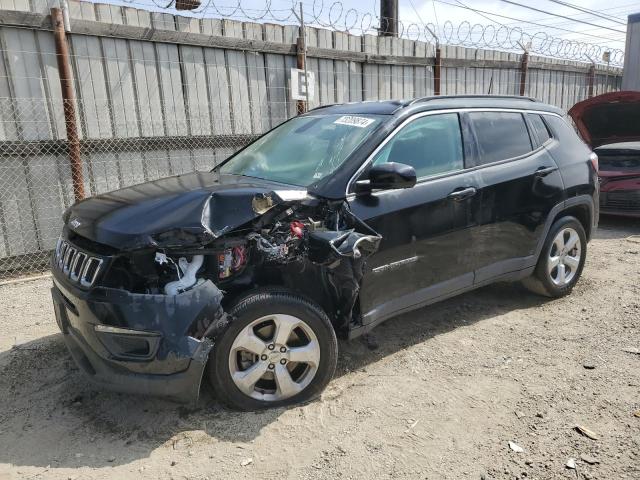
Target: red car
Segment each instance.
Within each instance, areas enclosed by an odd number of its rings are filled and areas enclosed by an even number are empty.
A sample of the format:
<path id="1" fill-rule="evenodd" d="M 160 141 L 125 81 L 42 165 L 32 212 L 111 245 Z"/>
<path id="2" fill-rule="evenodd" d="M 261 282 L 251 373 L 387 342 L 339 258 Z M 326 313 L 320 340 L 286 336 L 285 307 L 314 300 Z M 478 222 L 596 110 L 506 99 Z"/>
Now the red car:
<path id="1" fill-rule="evenodd" d="M 571 108 L 568 113 L 573 119 L 579 132 L 585 141 L 597 153 L 599 160 L 600 194 L 600 213 L 621 216 L 640 217 L 640 92 L 625 91 L 603 94 L 578 103 Z"/>

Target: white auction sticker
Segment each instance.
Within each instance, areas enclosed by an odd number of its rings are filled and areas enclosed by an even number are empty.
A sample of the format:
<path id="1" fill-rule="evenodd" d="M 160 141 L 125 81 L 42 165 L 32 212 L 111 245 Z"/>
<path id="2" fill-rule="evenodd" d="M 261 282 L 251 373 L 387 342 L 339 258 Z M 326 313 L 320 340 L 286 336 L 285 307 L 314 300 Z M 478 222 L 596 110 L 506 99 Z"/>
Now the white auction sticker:
<path id="1" fill-rule="evenodd" d="M 333 123 L 338 124 L 352 126 L 360 128 L 364 128 L 372 124 L 375 120 L 370 118 L 347 115 L 340 117 Z"/>

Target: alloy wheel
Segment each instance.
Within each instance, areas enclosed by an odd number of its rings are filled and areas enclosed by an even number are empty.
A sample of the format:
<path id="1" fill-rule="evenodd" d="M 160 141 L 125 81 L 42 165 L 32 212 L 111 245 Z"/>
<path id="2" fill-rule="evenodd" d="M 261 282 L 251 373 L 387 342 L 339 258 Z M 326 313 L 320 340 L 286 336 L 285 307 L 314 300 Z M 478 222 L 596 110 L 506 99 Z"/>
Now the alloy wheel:
<path id="1" fill-rule="evenodd" d="M 560 230 L 554 239 L 550 249 L 547 264 L 547 270 L 551 280 L 556 286 L 561 287 L 568 285 L 573 280 L 577 273 L 579 268 L 581 256 L 581 246 L 580 237 L 575 229 L 568 227 Z"/>
<path id="2" fill-rule="evenodd" d="M 258 400 L 269 401 L 280 401 L 302 392 L 311 382 L 317 373 L 320 360 L 320 346 L 315 334 L 309 325 L 299 318 L 284 314 L 272 314 L 253 321 L 238 333 L 232 345 L 229 356 L 229 368 L 233 382 L 244 394 Z"/>

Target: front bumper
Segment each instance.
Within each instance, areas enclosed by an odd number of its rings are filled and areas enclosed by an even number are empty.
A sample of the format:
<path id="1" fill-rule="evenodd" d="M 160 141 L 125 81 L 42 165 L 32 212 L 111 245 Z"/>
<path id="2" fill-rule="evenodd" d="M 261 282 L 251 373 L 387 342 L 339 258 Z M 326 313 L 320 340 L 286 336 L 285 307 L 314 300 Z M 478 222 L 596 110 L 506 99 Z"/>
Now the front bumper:
<path id="1" fill-rule="evenodd" d="M 69 284 L 65 277 L 54 269 L 52 294 L 57 321 L 69 351 L 77 364 L 93 383 L 114 391 L 167 397 L 182 402 L 197 401 L 203 374 L 213 344 L 211 340 L 194 338 L 193 331 L 200 331 L 216 322 L 224 321 L 224 313 L 221 306 L 222 293 L 213 283 L 207 281 L 175 296 L 135 294 L 122 290 L 100 287 L 85 291 Z"/>
<path id="2" fill-rule="evenodd" d="M 613 215 L 640 218 L 640 185 L 638 188 L 625 190 L 621 189 L 613 190 L 605 190 L 601 191 L 600 200 L 600 213 L 606 215 Z"/>

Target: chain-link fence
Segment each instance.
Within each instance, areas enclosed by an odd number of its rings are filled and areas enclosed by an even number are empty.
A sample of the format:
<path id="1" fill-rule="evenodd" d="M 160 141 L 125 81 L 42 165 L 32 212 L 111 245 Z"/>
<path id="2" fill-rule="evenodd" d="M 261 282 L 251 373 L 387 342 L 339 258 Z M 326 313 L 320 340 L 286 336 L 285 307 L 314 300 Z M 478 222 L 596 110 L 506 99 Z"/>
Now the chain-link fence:
<path id="1" fill-rule="evenodd" d="M 176 40 L 148 41 L 149 28 L 136 26 L 119 35 L 69 34 L 73 80 L 74 106 L 80 146 L 82 185 L 87 197 L 154 179 L 199 170 L 207 170 L 262 133 L 296 114 L 296 101 L 291 99 L 290 70 L 296 65 L 295 46 L 297 27 L 221 22 L 219 31 L 206 32 L 202 21 Z M 46 271 L 49 254 L 61 231 L 63 211 L 76 201 L 55 47 L 50 28 L 30 25 L 4 25 L 0 18 L 0 280 L 25 273 Z M 441 94 L 519 94 L 524 85 L 524 93 L 565 109 L 590 96 L 619 89 L 620 70 L 531 56 L 524 78 L 520 54 L 443 46 L 439 83 L 435 77 L 435 45 L 403 39 L 363 37 L 309 28 L 307 41 L 311 51 L 306 66 L 316 77 L 316 93 L 308 107 L 353 101 L 413 98 L 433 95 L 438 82 Z M 228 37 L 224 48 L 212 41 L 225 36 L 245 41 L 241 49 Z M 99 30 L 106 24 L 95 22 L 79 26 Z"/>
<path id="2" fill-rule="evenodd" d="M 71 56 L 76 98 L 73 103 L 80 142 L 83 190 L 87 197 L 162 177 L 200 170 L 208 170 L 265 131 L 296 114 L 296 102 L 288 99 L 284 61 L 278 66 L 257 65 L 255 58 L 247 58 L 243 52 L 205 52 L 200 48 L 145 44 L 128 45 L 124 40 L 96 39 L 77 37 L 71 41 L 75 53 Z M 13 97 L 0 97 L 0 280 L 21 274 L 48 270 L 49 253 L 60 235 L 62 212 L 76 201 L 65 124 L 55 53 L 42 48 L 25 51 L 35 32 L 16 30 L 0 32 L 5 49 L 0 50 L 0 82 Z M 15 97 L 27 93 L 38 93 L 38 98 Z M 93 56 L 98 46 L 103 56 Z"/>
<path id="3" fill-rule="evenodd" d="M 134 114 L 136 106 L 130 103 L 117 112 L 107 100 L 88 103 L 80 101 L 75 102 L 83 134 L 79 144 L 82 164 L 81 182 L 86 196 L 91 196 L 163 177 L 196 171 L 209 170 L 242 146 L 256 138 L 249 125 L 234 123 L 235 127 L 244 133 L 224 133 L 204 134 L 205 127 L 210 128 L 216 121 L 211 118 L 211 111 L 190 114 L 189 121 L 175 117 L 174 106 L 158 102 L 159 111 Z M 24 273 L 48 270 L 48 257 L 61 231 L 63 211 L 75 202 L 74 179 L 69 158 L 69 146 L 64 138 L 40 138 L 52 125 L 50 116 L 62 111 L 63 105 L 37 99 L 0 99 L 0 131 L 16 134 L 24 140 L 0 141 L 0 275 L 1 279 Z M 106 118 L 113 129 L 127 132 L 132 136 L 115 136 L 113 131 L 108 137 L 103 129 L 103 137 L 85 135 L 88 131 Z M 118 118 L 126 111 L 131 113 L 131 119 Z M 189 131 L 199 131 L 188 135 Z"/>

